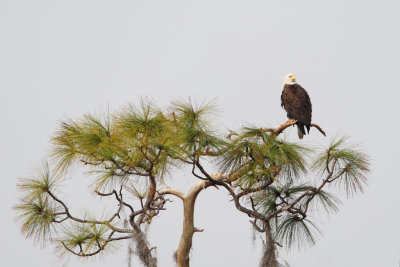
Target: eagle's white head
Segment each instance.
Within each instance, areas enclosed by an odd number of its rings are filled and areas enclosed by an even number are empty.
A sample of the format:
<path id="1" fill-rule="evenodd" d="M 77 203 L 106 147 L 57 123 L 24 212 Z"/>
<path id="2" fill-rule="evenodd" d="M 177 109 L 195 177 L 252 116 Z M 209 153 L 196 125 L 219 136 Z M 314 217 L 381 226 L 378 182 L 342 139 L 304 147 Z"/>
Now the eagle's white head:
<path id="1" fill-rule="evenodd" d="M 284 84 L 286 84 L 291 85 L 296 84 L 296 76 L 292 73 L 287 74 L 284 78 Z"/>

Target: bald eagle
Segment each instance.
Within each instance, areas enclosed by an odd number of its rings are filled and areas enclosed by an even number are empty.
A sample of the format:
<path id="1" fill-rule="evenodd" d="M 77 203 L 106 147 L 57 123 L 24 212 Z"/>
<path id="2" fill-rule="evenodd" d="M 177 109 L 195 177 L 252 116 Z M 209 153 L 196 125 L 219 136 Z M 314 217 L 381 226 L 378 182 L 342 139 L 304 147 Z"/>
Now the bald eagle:
<path id="1" fill-rule="evenodd" d="M 297 120 L 296 124 L 298 128 L 298 135 L 301 140 L 306 133 L 305 126 L 307 129 L 308 134 L 311 126 L 312 106 L 310 98 L 308 94 L 304 88 L 298 84 L 297 85 L 295 74 L 290 73 L 285 76 L 284 81 L 284 87 L 281 96 L 281 105 L 287 113 L 287 118 Z"/>

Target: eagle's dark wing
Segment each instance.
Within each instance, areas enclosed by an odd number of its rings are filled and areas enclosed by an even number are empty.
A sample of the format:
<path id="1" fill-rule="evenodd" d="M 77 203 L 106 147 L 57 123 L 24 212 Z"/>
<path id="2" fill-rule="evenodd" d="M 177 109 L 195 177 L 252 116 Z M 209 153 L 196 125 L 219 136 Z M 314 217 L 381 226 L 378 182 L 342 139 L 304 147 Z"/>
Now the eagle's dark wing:
<path id="1" fill-rule="evenodd" d="M 311 125 L 312 109 L 311 101 L 309 96 L 305 89 L 300 86 L 301 85 L 295 84 L 291 85 L 285 84 L 281 97 L 281 106 L 286 110 L 288 118 L 297 120 L 299 124 L 298 125 L 300 129 L 300 126 L 302 131 L 305 135 L 304 128 L 305 125 L 308 131 L 309 131 Z"/>

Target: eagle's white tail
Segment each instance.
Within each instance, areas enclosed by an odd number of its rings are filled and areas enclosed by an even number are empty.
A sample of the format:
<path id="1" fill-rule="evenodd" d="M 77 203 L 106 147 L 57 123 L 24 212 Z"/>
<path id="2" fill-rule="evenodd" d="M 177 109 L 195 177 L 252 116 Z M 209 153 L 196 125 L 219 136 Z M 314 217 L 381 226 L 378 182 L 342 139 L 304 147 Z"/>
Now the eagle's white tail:
<path id="1" fill-rule="evenodd" d="M 297 128 L 298 136 L 300 139 L 304 139 L 303 138 L 304 135 L 299 126 Z"/>

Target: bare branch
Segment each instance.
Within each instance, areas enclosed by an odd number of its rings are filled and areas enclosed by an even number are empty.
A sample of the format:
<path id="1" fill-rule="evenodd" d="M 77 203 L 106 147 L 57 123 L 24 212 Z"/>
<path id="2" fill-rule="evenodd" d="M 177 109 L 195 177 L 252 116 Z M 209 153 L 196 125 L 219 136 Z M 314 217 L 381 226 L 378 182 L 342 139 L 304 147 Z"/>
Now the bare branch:
<path id="1" fill-rule="evenodd" d="M 128 239 L 132 239 L 133 237 L 133 235 L 124 236 L 115 238 L 111 238 L 112 234 L 111 234 L 108 239 L 104 241 L 103 245 L 101 245 L 98 241 L 97 243 L 98 249 L 90 253 L 85 253 L 84 254 L 83 249 L 81 244 L 79 244 L 80 252 L 76 252 L 68 247 L 64 242 L 65 241 L 59 241 L 63 246 L 66 250 L 73 254 L 77 256 L 84 257 L 88 257 L 93 256 L 99 253 L 103 250 L 104 250 L 107 244 L 111 242 Z"/>
<path id="2" fill-rule="evenodd" d="M 185 194 L 178 190 L 168 187 L 165 188 L 161 190 L 157 192 L 159 193 L 157 194 L 164 195 L 170 194 L 175 196 L 178 197 L 183 200 L 185 198 Z"/>
<path id="3" fill-rule="evenodd" d="M 282 133 L 285 129 L 295 124 L 296 124 L 297 120 L 291 119 L 289 119 L 289 120 L 281 124 L 279 127 L 275 128 L 262 128 L 259 130 L 264 131 L 270 132 L 274 135 L 277 136 Z M 325 133 L 319 125 L 312 123 L 311 126 L 317 128 L 325 137 L 326 135 Z"/>
<path id="4" fill-rule="evenodd" d="M 325 137 L 326 135 L 326 134 L 319 125 L 312 123 L 311 126 L 317 128 Z"/>
<path id="5" fill-rule="evenodd" d="M 109 196 L 114 194 L 118 202 L 122 203 L 122 204 L 130 209 L 133 214 L 134 210 L 133 207 L 129 204 L 123 201 L 122 200 L 122 196 L 121 189 L 122 191 L 122 187 L 121 185 L 120 193 L 121 197 L 120 198 L 115 190 L 111 191 L 113 192 L 107 193 L 102 193 L 96 190 L 95 189 L 95 193 L 99 195 L 100 196 Z"/>
<path id="6" fill-rule="evenodd" d="M 261 232 L 265 232 L 264 226 L 263 228 L 261 228 L 257 225 L 257 221 L 255 218 L 252 222 L 251 220 L 249 221 L 257 231 L 263 233 Z"/>
<path id="7" fill-rule="evenodd" d="M 68 208 L 65 203 L 56 197 L 52 192 L 48 191 L 47 192 L 51 198 L 60 204 L 64 207 L 66 216 L 70 219 L 77 222 L 81 223 L 98 224 L 106 225 L 106 226 L 115 231 L 121 233 L 131 233 L 132 231 L 127 229 L 123 229 L 115 227 L 114 226 L 110 224 L 112 219 L 114 219 L 115 217 L 114 215 L 111 220 L 101 221 L 93 220 L 81 219 L 77 218 L 71 215 Z M 61 221 L 59 222 L 65 221 L 65 219 Z"/>

